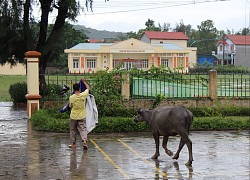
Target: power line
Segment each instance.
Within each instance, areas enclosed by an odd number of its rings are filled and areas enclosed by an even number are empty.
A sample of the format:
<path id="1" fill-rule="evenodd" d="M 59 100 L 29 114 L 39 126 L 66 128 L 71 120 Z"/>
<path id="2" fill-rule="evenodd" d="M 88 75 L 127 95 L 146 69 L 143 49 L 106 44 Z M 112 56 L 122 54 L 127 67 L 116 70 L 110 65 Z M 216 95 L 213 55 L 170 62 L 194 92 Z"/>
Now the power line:
<path id="1" fill-rule="evenodd" d="M 169 5 L 164 5 L 152 7 L 144 8 L 140 8 L 127 10 L 113 11 L 107 12 L 93 13 L 96 14 L 107 14 L 122 13 L 129 12 L 140 11 L 149 10 L 156 9 L 160 9 L 168 7 L 172 7 L 183 6 L 193 4 L 193 2 L 190 2 L 186 3 L 179 4 Z M 212 2 L 217 2 L 217 0 L 212 0 L 214 1 L 208 0 L 201 2 L 197 2 L 194 4 L 198 4 Z M 91 14 L 84 14 L 87 15 L 93 15 Z M 229 1 L 231 0 L 227 0 L 225 1 Z"/>
<path id="2" fill-rule="evenodd" d="M 122 10 L 112 11 L 87 13 L 86 12 L 83 14 L 84 16 L 93 15 L 113 14 L 119 13 L 123 13 L 132 12 L 149 10 L 166 8 L 171 7 L 185 6 L 195 4 L 209 3 L 213 2 L 217 2 L 232 1 L 230 0 L 193 0 L 189 1 L 178 1 L 180 2 L 175 1 L 171 1 L 165 2 L 167 1 L 163 1 L 153 2 L 155 1 L 148 2 L 150 1 L 146 2 L 147 3 L 141 1 L 140 3 L 132 1 L 120 1 L 115 3 L 110 4 L 109 8 L 113 8 L 130 7 L 134 8 L 134 9 Z M 103 8 L 107 8 L 107 5 L 102 7 L 103 6 L 95 7 L 95 4 L 93 4 L 93 9 Z M 79 8 L 83 9 L 87 8 L 85 6 L 80 6 Z M 133 7 L 139 6 L 143 8 L 135 8 Z M 104 5 L 104 2 L 103 4 L 100 5 Z M 116 7 L 115 5 L 117 3 Z M 144 6 L 146 6 L 146 7 L 142 7 Z M 132 3 L 134 4 L 129 4 Z"/>

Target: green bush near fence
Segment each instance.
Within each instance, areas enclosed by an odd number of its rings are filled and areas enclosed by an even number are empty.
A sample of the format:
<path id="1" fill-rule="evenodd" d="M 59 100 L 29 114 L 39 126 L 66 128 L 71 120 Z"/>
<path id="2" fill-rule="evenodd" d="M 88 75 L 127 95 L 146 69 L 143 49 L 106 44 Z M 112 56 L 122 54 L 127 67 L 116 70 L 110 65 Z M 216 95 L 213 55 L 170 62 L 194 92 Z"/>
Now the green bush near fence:
<path id="1" fill-rule="evenodd" d="M 235 107 L 229 106 L 231 107 L 199 107 L 195 108 L 189 107 L 188 109 L 193 113 L 195 117 L 208 117 L 219 116 L 223 117 L 228 116 L 250 116 L 250 113 L 249 108 L 245 107 Z"/>
<path id="2" fill-rule="evenodd" d="M 55 84 L 50 84 L 47 86 L 41 91 L 40 92 L 41 97 L 42 95 L 42 100 L 44 101 L 49 100 L 53 98 L 55 100 L 60 100 L 61 98 L 60 93 L 62 90 L 62 86 Z"/>
<path id="3" fill-rule="evenodd" d="M 21 82 L 19 83 L 11 84 L 9 89 L 9 93 L 13 102 L 16 103 L 25 103 L 27 101 L 25 97 L 25 96 L 27 93 L 27 83 L 25 82 Z"/>
<path id="4" fill-rule="evenodd" d="M 250 69 L 246 67 L 241 66 L 227 65 L 223 65 L 223 66 L 221 65 L 211 66 L 207 64 L 208 65 L 205 65 L 201 64 L 203 65 L 196 64 L 198 65 L 193 66 L 195 67 L 189 68 L 189 72 L 193 73 L 194 72 L 199 72 L 204 73 L 202 72 L 207 72 L 212 69 L 214 69 L 219 73 L 226 73 L 224 72 L 229 73 L 229 72 L 232 73 L 249 73 L 250 71 Z"/>
<path id="5" fill-rule="evenodd" d="M 69 118 L 69 114 L 65 113 L 59 113 L 55 111 L 46 109 L 39 109 L 41 110 L 35 112 L 31 119 L 32 125 L 33 126 L 35 130 L 41 131 L 62 132 L 68 132 L 69 130 L 69 126 L 70 122 Z M 135 123 L 132 117 L 100 117 L 99 120 L 98 126 L 95 128 L 93 132 L 99 133 L 114 132 L 124 132 L 139 131 L 143 131 L 148 130 L 147 124 L 143 123 Z"/>
<path id="6" fill-rule="evenodd" d="M 25 96 L 27 93 L 27 83 L 25 82 L 21 82 L 19 83 L 11 84 L 9 89 L 9 93 L 13 102 L 16 103 L 24 103 L 27 101 L 25 97 Z M 43 98 L 43 100 L 51 99 L 49 98 L 52 97 L 54 98 L 52 99 L 58 100 L 61 98 L 60 95 L 60 93 L 62 89 L 62 87 L 58 85 L 54 84 L 47 86 L 42 92 L 41 90 L 40 94 Z"/>
<path id="7" fill-rule="evenodd" d="M 250 129 L 250 120 L 248 116 L 234 116 L 220 117 L 217 116 L 213 117 L 196 117 L 192 125 L 192 129 L 197 130 L 228 130 L 226 129 L 232 130 L 230 129 L 235 130 L 243 129 L 245 130 Z"/>
<path id="8" fill-rule="evenodd" d="M 250 121 L 249 116 L 229 116 L 225 117 L 219 116 L 214 116 L 210 117 L 195 117 L 191 130 L 196 130 L 243 130 L 250 129 Z M 41 109 L 32 116 L 31 120 L 33 127 L 37 130 L 41 131 L 64 132 L 69 132 L 69 113 L 59 113 L 55 111 L 45 109 Z M 149 131 L 149 127 L 144 123 L 135 123 L 133 117 L 100 117 L 99 120 L 98 126 L 94 129 L 93 133 L 111 133 L 132 132 L 136 132 Z"/>

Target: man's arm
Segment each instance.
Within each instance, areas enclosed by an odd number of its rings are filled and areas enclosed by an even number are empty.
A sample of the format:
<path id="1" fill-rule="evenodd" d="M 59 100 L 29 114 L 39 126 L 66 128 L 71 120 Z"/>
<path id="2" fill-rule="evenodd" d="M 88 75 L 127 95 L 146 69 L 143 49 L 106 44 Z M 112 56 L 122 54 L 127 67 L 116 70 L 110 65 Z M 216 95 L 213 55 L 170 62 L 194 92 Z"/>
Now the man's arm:
<path id="1" fill-rule="evenodd" d="M 90 88 L 88 84 L 87 83 L 83 77 L 81 80 L 86 87 L 86 89 L 90 90 Z"/>

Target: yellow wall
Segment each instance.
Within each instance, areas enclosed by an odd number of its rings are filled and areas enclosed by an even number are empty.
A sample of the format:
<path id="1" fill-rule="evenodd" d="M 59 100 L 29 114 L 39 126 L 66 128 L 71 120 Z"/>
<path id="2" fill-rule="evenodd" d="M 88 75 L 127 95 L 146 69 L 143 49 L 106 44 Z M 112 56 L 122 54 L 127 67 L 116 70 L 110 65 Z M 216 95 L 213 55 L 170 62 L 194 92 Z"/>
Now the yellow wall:
<path id="1" fill-rule="evenodd" d="M 26 66 L 24 64 L 18 63 L 15 65 L 11 66 L 11 64 L 7 63 L 2 66 L 0 64 L 0 74 L 3 75 L 26 75 Z"/>

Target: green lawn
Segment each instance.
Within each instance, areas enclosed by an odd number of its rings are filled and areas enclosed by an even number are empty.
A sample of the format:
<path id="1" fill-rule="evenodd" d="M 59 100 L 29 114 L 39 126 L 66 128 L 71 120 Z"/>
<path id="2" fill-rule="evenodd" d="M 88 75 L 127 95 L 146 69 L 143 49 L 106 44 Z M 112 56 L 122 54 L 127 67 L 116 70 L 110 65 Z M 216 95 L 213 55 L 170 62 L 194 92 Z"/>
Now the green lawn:
<path id="1" fill-rule="evenodd" d="M 1 75 L 0 78 L 0 102 L 5 101 L 11 101 L 11 98 L 9 92 L 9 88 L 11 84 L 14 84 L 20 82 L 26 82 L 26 75 Z"/>

